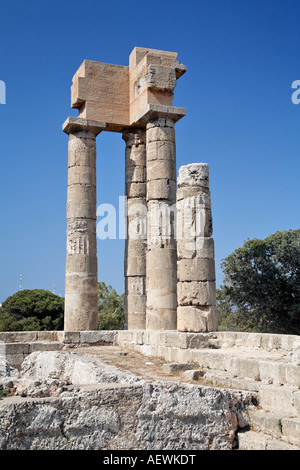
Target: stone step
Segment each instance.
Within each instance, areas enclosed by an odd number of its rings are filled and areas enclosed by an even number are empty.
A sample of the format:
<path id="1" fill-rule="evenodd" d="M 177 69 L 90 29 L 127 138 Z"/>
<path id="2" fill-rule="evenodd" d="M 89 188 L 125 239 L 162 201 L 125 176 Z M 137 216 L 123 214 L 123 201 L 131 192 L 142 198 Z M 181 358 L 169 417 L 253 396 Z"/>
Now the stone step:
<path id="1" fill-rule="evenodd" d="M 271 384 L 267 384 L 257 381 L 245 378 L 234 377 L 229 373 L 224 371 L 206 370 L 204 377 L 204 383 L 215 386 L 256 392 L 259 406 L 266 410 L 279 412 L 283 416 L 287 416 L 300 417 L 300 392 L 298 387 L 292 387 L 287 385 L 283 386 L 278 386 Z"/>
<path id="2" fill-rule="evenodd" d="M 300 367 L 292 364 L 289 359 L 276 352 L 270 353 L 259 351 L 241 350 L 231 349 L 205 349 L 192 351 L 191 358 L 198 363 L 201 367 L 218 371 L 225 371 L 234 377 L 245 378 L 265 383 L 281 386 L 286 384 L 298 387 L 300 386 Z"/>
<path id="3" fill-rule="evenodd" d="M 290 444 L 300 447 L 300 418 L 294 417 L 279 411 L 273 412 L 261 410 L 249 410 L 249 422 L 250 426 L 253 431 L 260 432 L 282 440 Z"/>
<path id="4" fill-rule="evenodd" d="M 260 432 L 250 431 L 240 432 L 238 435 L 238 449 L 241 450 L 276 450 L 300 450 L 300 447 L 292 445 L 283 441 L 279 439 L 273 438 L 264 434 Z"/>

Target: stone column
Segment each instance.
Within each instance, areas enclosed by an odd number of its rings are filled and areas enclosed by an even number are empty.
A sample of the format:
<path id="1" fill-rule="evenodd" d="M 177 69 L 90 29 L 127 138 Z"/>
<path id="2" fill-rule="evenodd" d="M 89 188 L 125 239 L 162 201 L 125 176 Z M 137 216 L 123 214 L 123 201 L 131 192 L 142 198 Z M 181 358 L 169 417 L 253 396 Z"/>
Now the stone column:
<path id="1" fill-rule="evenodd" d="M 64 330 L 69 331 L 75 331 L 94 330 L 98 329 L 97 245 L 96 240 L 96 144 L 95 140 L 97 135 L 105 127 L 105 123 L 79 118 L 70 118 L 64 123 L 63 130 L 69 135 L 68 156 L 68 181 L 67 204 L 67 246 L 65 292 L 65 307 Z"/>
<path id="2" fill-rule="evenodd" d="M 127 203 L 126 219 L 127 223 L 127 234 L 125 242 L 125 258 L 124 262 L 125 280 L 125 328 L 132 330 L 135 329 L 145 329 L 146 325 L 146 288 L 145 283 L 146 279 L 146 238 L 147 234 L 146 230 L 147 218 L 146 214 L 147 210 L 146 203 L 146 152 L 145 131 L 140 129 L 134 129 L 123 132 L 123 138 L 126 142 L 125 159 L 125 192 Z"/>
<path id="3" fill-rule="evenodd" d="M 212 226 L 211 201 L 209 187 L 209 166 L 203 162 L 183 166 L 179 169 L 177 197 L 177 241 L 178 263 L 178 281 L 177 290 L 178 294 L 177 327 L 179 331 L 199 332 L 216 331 L 217 329 L 215 271 L 214 252 L 214 242 L 212 238 Z"/>
<path id="4" fill-rule="evenodd" d="M 146 126 L 147 158 L 147 193 L 148 225 L 146 263 L 146 290 L 147 294 L 146 327 L 153 330 L 176 330 L 177 286 L 177 277 L 176 270 L 177 256 L 174 224 L 175 218 L 176 192 L 176 162 L 175 139 L 175 120 L 163 117 L 156 116 L 149 119 Z"/>

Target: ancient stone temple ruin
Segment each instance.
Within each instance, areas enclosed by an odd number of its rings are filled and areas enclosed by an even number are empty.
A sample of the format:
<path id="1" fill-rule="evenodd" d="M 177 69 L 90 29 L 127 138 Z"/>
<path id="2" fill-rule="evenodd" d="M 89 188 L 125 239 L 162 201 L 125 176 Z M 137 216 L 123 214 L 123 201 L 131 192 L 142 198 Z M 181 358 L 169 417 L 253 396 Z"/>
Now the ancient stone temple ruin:
<path id="1" fill-rule="evenodd" d="M 177 60 L 177 53 L 135 47 L 129 58 L 129 67 L 85 60 L 74 75 L 71 90 L 71 106 L 79 111 L 79 117 L 68 117 L 62 128 L 69 136 L 67 215 L 67 249 L 65 295 L 65 331 L 97 330 L 98 320 L 97 280 L 96 205 L 96 136 L 104 131 L 121 133 L 125 143 L 125 187 L 127 234 L 125 246 L 125 306 L 126 330 L 178 330 L 184 332 L 204 332 L 217 330 L 215 287 L 214 245 L 212 237 L 212 223 L 208 165 L 204 163 L 194 163 L 181 167 L 177 179 L 176 164 L 175 123 L 186 115 L 185 109 L 173 106 L 174 91 L 177 81 L 186 71 L 186 67 Z"/>
<path id="2" fill-rule="evenodd" d="M 110 450 L 187 451 L 209 450 L 300 450 L 300 336 L 217 330 L 214 248 L 208 163 L 191 163 L 176 170 L 175 123 L 185 115 L 184 109 L 173 106 L 173 96 L 177 80 L 186 70 L 173 52 L 135 48 L 130 56 L 128 67 L 85 60 L 74 76 L 72 88 L 72 107 L 79 109 L 79 117 L 68 117 L 63 127 L 69 138 L 68 192 L 67 197 L 67 249 L 65 303 L 65 331 L 0 331 L 0 450 Z M 96 137 L 104 131 L 121 133 L 125 143 L 125 170 L 126 222 L 125 260 L 126 328 L 121 330 L 98 330 L 98 319 L 96 217 Z M 101 135 L 97 143 L 101 150 Z"/>

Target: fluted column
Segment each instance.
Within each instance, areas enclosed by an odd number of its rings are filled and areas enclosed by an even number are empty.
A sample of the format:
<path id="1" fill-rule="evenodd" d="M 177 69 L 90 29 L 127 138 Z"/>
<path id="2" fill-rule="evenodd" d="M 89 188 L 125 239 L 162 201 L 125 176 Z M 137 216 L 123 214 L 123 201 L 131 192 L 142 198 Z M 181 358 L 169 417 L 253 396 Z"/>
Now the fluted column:
<path id="1" fill-rule="evenodd" d="M 97 121 L 93 121 L 81 118 L 70 118 L 64 123 L 63 130 L 69 135 L 68 154 L 68 181 L 67 204 L 67 245 L 65 291 L 65 306 L 64 329 L 68 331 L 75 331 L 94 330 L 98 329 L 98 304 L 96 222 L 96 137 L 106 125 Z"/>
<path id="2" fill-rule="evenodd" d="M 146 204 L 146 152 L 145 131 L 140 129 L 131 129 L 122 133 L 126 143 L 125 158 L 125 192 L 127 204 L 126 218 L 127 224 L 127 234 L 125 242 L 125 257 L 124 261 L 125 281 L 125 327 L 131 330 L 136 329 L 145 329 L 146 325 L 146 288 L 145 284 L 146 272 L 146 230 L 147 218 L 146 213 L 147 209 Z"/>

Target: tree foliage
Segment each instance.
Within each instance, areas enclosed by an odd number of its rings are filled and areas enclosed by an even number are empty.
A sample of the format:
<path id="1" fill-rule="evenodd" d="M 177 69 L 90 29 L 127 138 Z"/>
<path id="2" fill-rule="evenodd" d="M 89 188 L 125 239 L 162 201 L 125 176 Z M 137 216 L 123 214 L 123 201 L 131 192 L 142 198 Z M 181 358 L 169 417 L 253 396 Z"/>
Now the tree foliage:
<path id="1" fill-rule="evenodd" d="M 300 334 L 300 230 L 289 230 L 272 234 L 263 240 L 258 239 L 248 240 L 239 248 L 222 261 L 221 265 L 224 273 L 224 282 L 217 294 L 218 309 L 221 329 L 237 329 L 241 331 L 254 331 L 293 334 Z"/>
<path id="2" fill-rule="evenodd" d="M 98 319 L 98 326 L 99 330 L 119 330 L 123 328 L 124 322 L 124 294 L 118 295 L 115 289 L 113 289 L 111 285 L 106 286 L 105 282 L 98 282 L 98 308 L 99 312 Z"/>
<path id="3" fill-rule="evenodd" d="M 32 290 L 22 290 L 9 297 L 4 301 L 0 310 L 0 331 L 20 331 L 63 330 L 64 303 L 64 299 L 46 290 L 38 289 Z"/>

